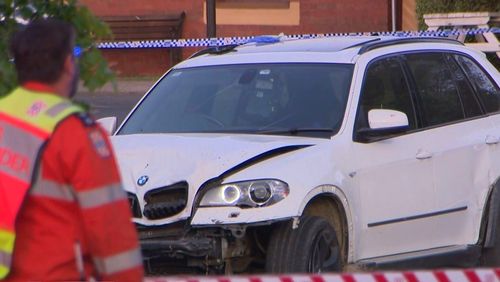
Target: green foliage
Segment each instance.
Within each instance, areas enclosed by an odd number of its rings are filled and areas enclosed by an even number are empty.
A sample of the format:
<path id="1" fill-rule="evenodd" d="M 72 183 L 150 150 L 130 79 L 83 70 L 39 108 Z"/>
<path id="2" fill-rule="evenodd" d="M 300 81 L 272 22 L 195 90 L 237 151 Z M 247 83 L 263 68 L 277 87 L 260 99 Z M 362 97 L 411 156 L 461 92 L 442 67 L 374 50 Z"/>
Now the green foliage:
<path id="1" fill-rule="evenodd" d="M 111 32 L 107 25 L 94 16 L 86 7 L 78 5 L 76 0 L 0 0 L 0 96 L 5 94 L 17 85 L 14 67 L 9 59 L 8 48 L 8 40 L 13 32 L 19 27 L 19 22 L 24 23 L 35 19 L 47 17 L 52 17 L 64 20 L 73 24 L 76 31 L 76 44 L 80 46 L 85 51 L 79 61 L 80 71 L 80 77 L 83 81 L 84 85 L 90 90 L 94 90 L 102 86 L 109 81 L 114 81 L 115 76 L 108 66 L 100 51 L 93 45 L 97 41 L 110 36 Z"/>
<path id="2" fill-rule="evenodd" d="M 423 15 L 433 13 L 441 13 L 464 12 L 491 12 L 500 11 L 500 0 L 417 0 L 416 4 L 416 8 L 417 16 L 419 20 L 419 25 L 420 29 L 426 29 L 427 27 L 423 20 Z"/>

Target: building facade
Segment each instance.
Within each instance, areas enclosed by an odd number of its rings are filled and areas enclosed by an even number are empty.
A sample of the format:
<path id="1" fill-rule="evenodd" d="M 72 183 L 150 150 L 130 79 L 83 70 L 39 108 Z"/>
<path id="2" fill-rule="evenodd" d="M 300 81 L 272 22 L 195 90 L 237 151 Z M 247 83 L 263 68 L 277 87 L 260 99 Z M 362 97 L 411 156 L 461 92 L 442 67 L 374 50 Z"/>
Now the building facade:
<path id="1" fill-rule="evenodd" d="M 387 31 L 393 28 L 392 9 L 392 4 L 395 3 L 396 16 L 395 21 L 397 29 L 416 29 L 416 19 L 412 21 L 415 0 L 360 0 L 356 1 L 346 0 L 216 0 L 216 28 L 218 37 L 260 35 L 320 33 Z M 184 11 L 185 17 L 182 27 L 181 38 L 206 38 L 206 0 L 147 0 L 143 1 L 131 0 L 80 0 L 81 4 L 85 5 L 99 17 L 167 15 L 179 15 Z M 173 63 L 168 49 L 117 49 L 115 50 L 105 50 L 104 54 L 113 69 L 121 76 L 158 76 L 167 70 Z M 183 48 L 181 57 L 185 58 L 198 49 L 192 48 Z"/>

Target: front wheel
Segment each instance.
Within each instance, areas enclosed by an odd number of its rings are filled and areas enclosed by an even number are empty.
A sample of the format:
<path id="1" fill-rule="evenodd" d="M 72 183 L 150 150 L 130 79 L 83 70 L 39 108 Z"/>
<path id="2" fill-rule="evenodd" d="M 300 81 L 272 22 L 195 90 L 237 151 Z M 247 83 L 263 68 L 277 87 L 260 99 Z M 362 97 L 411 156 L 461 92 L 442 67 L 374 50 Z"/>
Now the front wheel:
<path id="1" fill-rule="evenodd" d="M 482 253 L 481 262 L 481 266 L 490 267 L 500 267 L 500 214 L 499 214 L 496 219 L 495 225 L 496 223 L 495 237 L 493 242 L 493 246 L 489 248 L 483 248 Z M 500 209 L 498 207 L 495 212 L 500 213 Z"/>
<path id="2" fill-rule="evenodd" d="M 272 273 L 315 273 L 340 271 L 342 267 L 342 257 L 335 230 L 325 219 L 315 216 L 302 216 L 297 228 L 293 230 L 291 221 L 285 222 L 276 227 L 272 233 L 270 238 L 266 260 L 266 271 Z"/>

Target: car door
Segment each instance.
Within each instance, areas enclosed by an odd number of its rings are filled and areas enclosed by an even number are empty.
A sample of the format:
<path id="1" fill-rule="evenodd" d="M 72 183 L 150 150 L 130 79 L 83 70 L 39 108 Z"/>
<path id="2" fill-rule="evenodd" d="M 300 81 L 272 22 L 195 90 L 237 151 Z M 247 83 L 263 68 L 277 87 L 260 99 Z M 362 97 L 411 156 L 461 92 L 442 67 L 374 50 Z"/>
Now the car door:
<path id="1" fill-rule="evenodd" d="M 488 186 L 488 177 L 490 165 L 489 149 L 486 140 L 494 132 L 489 120 L 482 110 L 470 84 L 451 53 L 441 52 L 422 52 L 413 54 L 405 54 L 404 57 L 416 89 L 422 122 L 422 130 L 427 133 L 432 140 L 428 145 L 425 153 L 433 162 L 432 174 L 435 190 L 435 207 L 425 220 L 431 224 L 433 229 L 430 247 L 473 244 L 477 242 L 481 218 L 482 203 L 478 199 L 484 198 Z"/>
<path id="2" fill-rule="evenodd" d="M 409 252 L 428 248 L 438 245 L 433 240 L 438 234 L 434 221 L 424 217 L 436 210 L 435 193 L 432 180 L 433 161 L 428 154 L 434 136 L 425 131 L 418 131 L 419 123 L 415 111 L 415 103 L 399 55 L 375 60 L 368 64 L 365 72 L 354 125 L 354 141 L 351 149 L 356 165 L 352 175 L 359 189 L 360 213 L 359 212 L 360 231 L 358 251 L 358 259 L 363 259 Z M 396 136 L 388 136 L 382 140 L 368 142 L 360 140 L 355 133 L 359 130 L 368 127 L 367 114 L 370 109 L 390 109 L 404 112 L 408 117 L 410 129 L 407 133 Z"/>
<path id="3" fill-rule="evenodd" d="M 494 128 L 493 132 L 486 137 L 485 142 L 488 146 L 491 154 L 490 158 L 492 163 L 490 178 L 490 182 L 493 183 L 500 177 L 500 146 L 499 142 L 500 138 L 500 76 L 497 70 L 491 65 L 487 65 L 481 66 L 473 57 L 460 54 L 454 54 L 454 57 L 462 69 L 473 88 Z"/>

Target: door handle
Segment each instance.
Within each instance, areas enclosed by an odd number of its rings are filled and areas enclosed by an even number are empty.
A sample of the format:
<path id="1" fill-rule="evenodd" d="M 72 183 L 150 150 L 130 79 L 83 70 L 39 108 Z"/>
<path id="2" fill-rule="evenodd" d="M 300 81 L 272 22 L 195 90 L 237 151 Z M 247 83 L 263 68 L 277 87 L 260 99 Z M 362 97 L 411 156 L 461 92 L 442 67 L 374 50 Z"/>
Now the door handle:
<path id="1" fill-rule="evenodd" d="M 485 143 L 489 145 L 493 145 L 499 143 L 499 138 L 494 136 L 488 135 L 486 138 Z"/>
<path id="2" fill-rule="evenodd" d="M 416 158 L 420 160 L 428 159 L 432 158 L 433 154 L 429 152 L 424 150 L 419 150 L 416 155 Z"/>

